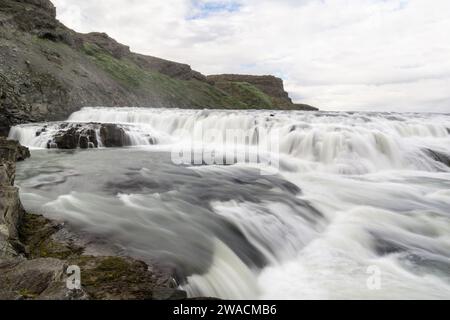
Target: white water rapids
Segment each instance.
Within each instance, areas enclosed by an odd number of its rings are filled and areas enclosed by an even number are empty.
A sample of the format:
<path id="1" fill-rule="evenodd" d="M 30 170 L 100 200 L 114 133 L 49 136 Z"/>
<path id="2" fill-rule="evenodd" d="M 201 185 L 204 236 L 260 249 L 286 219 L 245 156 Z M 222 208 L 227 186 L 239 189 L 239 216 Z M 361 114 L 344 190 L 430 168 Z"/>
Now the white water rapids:
<path id="1" fill-rule="evenodd" d="M 45 149 L 60 129 L 60 123 L 28 124 L 11 128 L 10 137 L 33 149 L 32 159 L 19 165 L 17 180 L 25 207 L 30 211 L 66 221 L 76 227 L 107 239 L 124 253 L 152 262 L 156 261 L 173 269 L 182 287 L 192 296 L 213 296 L 222 298 L 249 299 L 450 299 L 450 114 L 341 113 L 282 111 L 238 111 L 118 108 L 84 108 L 70 117 L 66 123 L 112 123 L 122 125 L 133 146 L 128 148 L 64 151 Z M 204 133 L 212 129 L 221 132 L 231 129 L 246 130 L 253 137 L 264 131 L 268 140 L 277 139 L 279 146 L 279 170 L 277 175 L 260 175 L 267 167 L 259 163 L 236 163 L 232 165 L 176 165 L 171 160 L 170 148 L 205 139 Z M 219 145 L 223 140 L 221 136 L 207 137 L 209 145 Z M 253 138 L 253 146 L 264 142 Z"/>

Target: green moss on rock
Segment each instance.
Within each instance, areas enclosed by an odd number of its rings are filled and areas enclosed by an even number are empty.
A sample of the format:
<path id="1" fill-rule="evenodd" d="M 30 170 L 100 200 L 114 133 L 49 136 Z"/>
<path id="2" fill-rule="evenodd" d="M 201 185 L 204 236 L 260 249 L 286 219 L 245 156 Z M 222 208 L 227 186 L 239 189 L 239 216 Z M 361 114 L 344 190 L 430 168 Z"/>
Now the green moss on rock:
<path id="1" fill-rule="evenodd" d="M 143 262 L 121 257 L 103 257 L 81 256 L 80 257 L 68 260 L 70 264 L 78 265 L 81 270 L 81 281 L 84 291 L 88 294 L 91 299 L 100 300 L 146 300 L 163 298 L 166 299 L 186 299 L 186 293 L 169 287 L 161 287 L 158 283 L 158 279 L 152 272 L 148 270 L 148 266 Z"/>
<path id="2" fill-rule="evenodd" d="M 64 260 L 74 256 L 80 256 L 83 252 L 83 248 L 74 245 L 70 243 L 64 243 L 54 240 L 52 236 L 59 231 L 61 227 L 57 224 L 47 219 L 42 216 L 30 214 L 25 214 L 19 231 L 20 241 L 24 244 L 27 256 L 32 259 L 39 258 L 55 258 Z"/>
<path id="3" fill-rule="evenodd" d="M 21 290 L 20 290 L 16 293 L 19 295 L 25 300 L 30 300 L 34 299 L 39 295 L 37 294 L 32 292 L 27 289 L 23 289 Z"/>
<path id="4" fill-rule="evenodd" d="M 158 273 L 151 271 L 146 263 L 129 258 L 116 256 L 102 257 L 83 255 L 84 249 L 69 242 L 61 242 L 54 239 L 54 235 L 61 230 L 61 226 L 41 216 L 26 213 L 20 231 L 20 239 L 25 247 L 27 257 L 33 261 L 55 261 L 54 259 L 65 265 L 76 265 L 80 267 L 82 291 L 88 299 L 99 300 L 110 300 L 185 299 L 186 293 L 172 287 L 171 275 Z M 19 286 L 14 292 L 23 299 L 40 299 L 41 292 L 40 288 L 53 281 L 51 277 L 45 280 L 41 277 L 38 282 L 38 290 L 27 287 Z M 9 278 L 5 277 L 4 282 Z"/>
<path id="5" fill-rule="evenodd" d="M 263 109 L 273 109 L 274 107 L 272 102 L 272 98 L 267 95 L 255 86 L 249 83 L 245 82 L 227 82 L 217 82 L 216 85 L 218 87 L 229 94 L 237 100 L 241 101 L 246 104 L 248 108 Z"/>

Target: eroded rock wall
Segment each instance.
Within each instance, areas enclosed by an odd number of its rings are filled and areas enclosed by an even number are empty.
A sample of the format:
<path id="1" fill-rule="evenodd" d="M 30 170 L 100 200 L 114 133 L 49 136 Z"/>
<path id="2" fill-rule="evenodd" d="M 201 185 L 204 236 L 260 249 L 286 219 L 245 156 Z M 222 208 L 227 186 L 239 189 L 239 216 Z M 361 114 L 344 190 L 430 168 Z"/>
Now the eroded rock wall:
<path id="1" fill-rule="evenodd" d="M 24 212 L 19 195 L 19 190 L 14 186 L 16 165 L 16 161 L 20 161 L 25 159 L 30 156 L 29 150 L 18 143 L 14 141 L 10 141 L 0 137 L 0 258 L 13 257 L 18 255 L 15 246 L 20 245 L 19 236 L 19 228 Z"/>

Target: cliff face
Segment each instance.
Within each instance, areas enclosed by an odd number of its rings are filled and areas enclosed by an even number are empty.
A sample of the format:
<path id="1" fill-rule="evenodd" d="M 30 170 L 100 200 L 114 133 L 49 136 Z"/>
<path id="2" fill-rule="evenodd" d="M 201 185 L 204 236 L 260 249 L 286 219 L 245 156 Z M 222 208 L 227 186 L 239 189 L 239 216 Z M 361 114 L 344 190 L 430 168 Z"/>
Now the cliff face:
<path id="1" fill-rule="evenodd" d="M 25 159 L 30 156 L 28 149 L 21 146 L 16 141 L 8 141 L 0 137 L 0 262 L 2 258 L 16 256 L 15 251 L 14 244 L 19 242 L 19 225 L 24 213 L 19 197 L 19 190 L 14 185 L 15 177 L 16 161 Z"/>
<path id="2" fill-rule="evenodd" d="M 233 84 L 234 90 L 230 90 L 228 84 L 223 84 L 221 80 L 215 85 L 211 78 L 193 70 L 187 65 L 149 56 L 132 53 L 128 47 L 118 43 L 103 33 L 79 34 L 67 28 L 56 19 L 56 9 L 49 0 L 0 0 L 0 135 L 6 135 L 11 126 L 19 123 L 65 119 L 68 115 L 82 107 L 91 105 L 114 106 L 199 108 L 225 108 L 229 109 L 250 108 L 291 108 L 292 104 L 283 89 L 281 80 L 273 77 L 245 77 L 245 86 Z"/>
<path id="3" fill-rule="evenodd" d="M 283 80 L 279 78 L 270 75 L 262 76 L 247 75 L 227 74 L 221 75 L 211 75 L 206 78 L 216 86 L 238 99 L 242 99 L 249 104 L 257 108 L 262 105 L 270 109 L 280 109 L 313 110 L 319 110 L 311 106 L 303 104 L 295 104 L 293 102 L 284 88 Z M 258 91 L 254 95 L 259 96 L 262 101 L 258 102 L 254 97 L 253 100 L 248 101 L 249 95 L 238 90 L 235 88 L 245 86 L 251 86 Z"/>

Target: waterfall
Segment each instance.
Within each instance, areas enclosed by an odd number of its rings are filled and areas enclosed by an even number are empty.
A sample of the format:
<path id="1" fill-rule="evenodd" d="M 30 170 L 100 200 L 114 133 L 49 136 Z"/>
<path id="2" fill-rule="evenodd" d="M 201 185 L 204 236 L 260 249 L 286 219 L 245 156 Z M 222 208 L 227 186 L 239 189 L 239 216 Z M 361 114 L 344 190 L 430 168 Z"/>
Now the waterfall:
<path id="1" fill-rule="evenodd" d="M 190 144 L 201 141 L 202 145 L 215 146 L 223 145 L 224 138 L 229 131 L 238 130 L 247 132 L 253 145 L 263 144 L 276 139 L 278 153 L 283 156 L 281 165 L 290 166 L 298 170 L 317 170 L 345 174 L 361 174 L 383 170 L 394 169 L 437 171 L 448 170 L 448 166 L 440 160 L 450 158 L 448 152 L 450 124 L 450 117 L 446 115 L 395 114 L 389 113 L 330 113 L 318 112 L 310 113 L 291 111 L 240 111 L 164 109 L 87 107 L 71 115 L 62 128 L 60 123 L 30 124 L 13 127 L 10 133 L 10 139 L 19 140 L 22 144 L 34 148 L 56 147 L 55 137 L 74 126 L 88 128 L 96 125 L 97 145 L 101 147 L 105 145 L 99 135 L 98 124 L 116 124 L 125 134 L 128 146 L 136 146 Z M 263 132 L 265 139 L 260 140 Z"/>
<path id="2" fill-rule="evenodd" d="M 72 114 L 67 121 L 15 126 L 9 136 L 34 149 L 32 159 L 19 164 L 16 181 L 21 190 L 21 198 L 27 210 L 61 220 L 118 246 L 121 252 L 151 263 L 155 261 L 174 271 L 180 286 L 191 296 L 210 296 L 228 299 L 358 299 L 450 298 L 450 114 L 424 114 L 227 110 L 201 110 L 88 107 Z M 173 158 L 174 150 L 192 149 L 192 155 L 202 155 L 200 163 L 177 163 Z M 214 155 L 218 159 L 226 157 L 229 150 L 235 153 L 231 163 L 209 165 L 204 155 Z M 379 270 L 381 287 L 373 289 L 367 284 L 373 270 Z M 45 149 L 58 147 L 97 149 L 84 152 L 54 152 Z M 235 135 L 230 146 L 227 133 L 244 132 L 244 140 Z M 276 153 L 276 162 L 264 162 Z M 277 148 L 265 150 L 268 145 Z"/>

